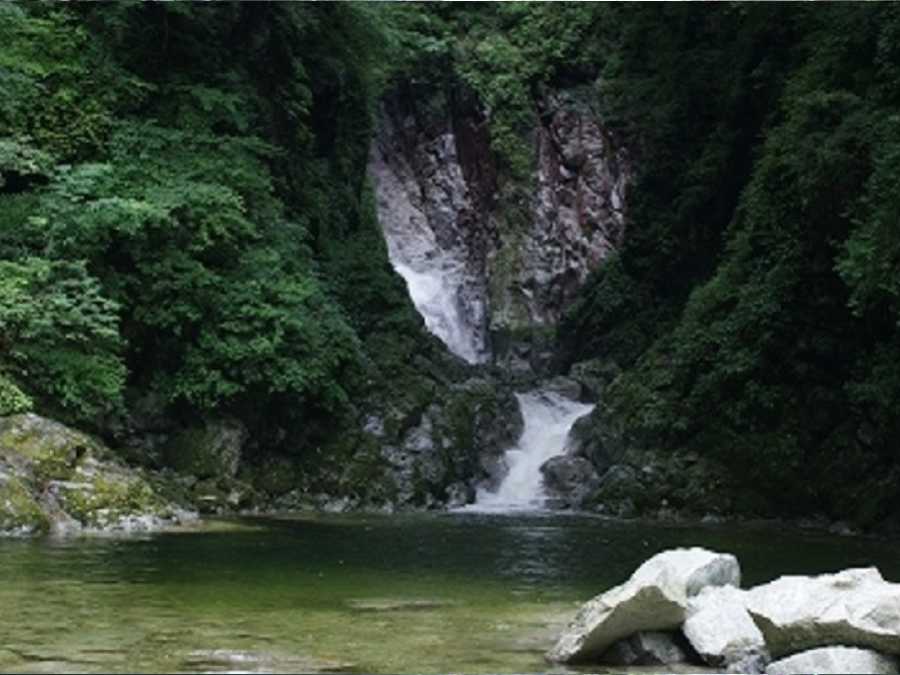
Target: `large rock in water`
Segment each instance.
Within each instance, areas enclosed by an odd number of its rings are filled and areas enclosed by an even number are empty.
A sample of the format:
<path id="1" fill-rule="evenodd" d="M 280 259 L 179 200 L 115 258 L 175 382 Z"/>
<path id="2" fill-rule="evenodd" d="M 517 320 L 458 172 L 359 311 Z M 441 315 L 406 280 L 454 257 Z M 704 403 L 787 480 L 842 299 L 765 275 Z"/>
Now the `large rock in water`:
<path id="1" fill-rule="evenodd" d="M 707 587 L 689 601 L 687 611 L 687 618 L 682 628 L 684 634 L 692 646 L 705 662 L 714 667 L 724 667 L 737 672 L 761 673 L 769 659 L 764 637 L 745 608 L 745 592 L 735 587 L 726 586 L 722 587 Z"/>
<path id="2" fill-rule="evenodd" d="M 803 652 L 770 664 L 766 671 L 767 675 L 792 675 L 804 673 L 816 673 L 822 675 L 848 673 L 866 673 L 876 675 L 896 675 L 898 671 L 898 663 L 895 659 L 870 650 L 837 646 L 837 647 L 820 648 Z"/>
<path id="3" fill-rule="evenodd" d="M 575 457 L 560 455 L 549 459 L 540 466 L 544 487 L 550 499 L 551 505 L 568 508 L 578 508 L 587 496 L 595 490 L 600 481 L 592 465 L 588 460 L 581 457 Z"/>
<path id="4" fill-rule="evenodd" d="M 747 609 L 764 636 L 771 654 L 775 657 L 811 648 L 837 644 L 872 648 L 887 653 L 900 654 L 900 584 L 887 583 L 876 568 L 860 568 L 819 576 L 785 576 L 769 583 L 750 589 L 745 596 Z"/>
<path id="5" fill-rule="evenodd" d="M 708 586 L 740 585 L 740 568 L 734 555 L 718 553 L 699 548 L 667 550 L 649 559 L 639 567 L 628 581 L 598 596 L 586 603 L 552 649 L 546 655 L 549 661 L 570 663 L 587 661 L 598 658 L 614 643 L 639 631 L 650 630 L 673 630 L 679 628 L 685 619 L 689 599 Z"/>

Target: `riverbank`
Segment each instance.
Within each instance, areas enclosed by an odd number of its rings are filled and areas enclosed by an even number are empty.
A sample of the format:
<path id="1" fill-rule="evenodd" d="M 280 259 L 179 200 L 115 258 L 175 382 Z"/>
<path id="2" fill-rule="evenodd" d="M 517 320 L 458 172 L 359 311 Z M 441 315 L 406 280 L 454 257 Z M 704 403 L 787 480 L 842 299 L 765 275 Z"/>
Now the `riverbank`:
<path id="1" fill-rule="evenodd" d="M 0 418 L 0 535 L 13 536 L 100 534 L 157 531 L 193 523 L 200 515 L 275 517 L 322 513 L 403 514 L 414 512 L 451 512 L 467 506 L 475 497 L 474 487 L 460 492 L 459 499 L 448 509 L 446 504 L 432 503 L 428 507 L 386 502 L 378 505 L 361 503 L 345 495 L 333 495 L 295 489 L 283 494 L 266 493 L 264 485 L 274 482 L 271 476 L 260 486 L 232 475 L 202 477 L 169 469 L 155 470 L 130 465 L 97 439 L 34 414 Z M 712 515 L 667 507 L 631 517 L 569 509 L 560 511 L 548 510 L 542 514 L 592 518 L 613 523 L 627 523 L 639 528 L 659 526 L 692 529 L 738 526 L 742 530 L 784 528 L 800 532 L 872 540 L 897 540 L 900 530 L 887 528 L 867 531 L 856 530 L 846 521 L 831 521 L 823 517 L 799 519 L 763 519 L 736 514 Z M 540 510 L 537 502 L 530 507 Z"/>

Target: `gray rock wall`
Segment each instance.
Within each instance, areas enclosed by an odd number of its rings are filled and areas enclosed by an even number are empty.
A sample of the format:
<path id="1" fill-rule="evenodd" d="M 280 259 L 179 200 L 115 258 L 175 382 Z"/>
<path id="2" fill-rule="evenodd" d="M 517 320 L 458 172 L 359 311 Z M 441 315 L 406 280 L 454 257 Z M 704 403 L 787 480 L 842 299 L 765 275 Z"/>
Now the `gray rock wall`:
<path id="1" fill-rule="evenodd" d="M 498 204 L 498 170 L 490 147 L 489 120 L 474 102 L 422 101 L 406 93 L 385 99 L 368 169 L 375 185 L 379 216 L 395 265 L 433 265 L 453 289 L 451 310 L 470 334 L 471 352 L 484 361 L 490 353 L 489 335 L 501 336 L 554 326 L 594 268 L 623 242 L 626 223 L 625 205 L 632 173 L 626 152 L 617 146 L 590 105 L 571 92 L 552 92 L 535 102 L 534 165 L 526 222 L 513 222 Z M 449 328 L 428 326 L 448 343 Z M 507 348 L 496 340 L 499 351 Z"/>

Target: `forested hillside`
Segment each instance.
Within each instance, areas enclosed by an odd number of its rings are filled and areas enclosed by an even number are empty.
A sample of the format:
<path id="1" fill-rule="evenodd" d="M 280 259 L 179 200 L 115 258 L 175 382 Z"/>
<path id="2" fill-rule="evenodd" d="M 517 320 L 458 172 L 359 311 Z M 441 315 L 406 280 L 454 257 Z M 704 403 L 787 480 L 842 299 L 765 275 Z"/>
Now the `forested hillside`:
<path id="1" fill-rule="evenodd" d="M 330 460 L 353 473 L 320 489 L 371 491 L 381 466 L 374 443 L 394 445 L 440 405 L 445 427 L 434 412 L 426 430 L 451 469 L 410 500 L 426 504 L 425 490 L 441 500 L 448 482 L 471 479 L 485 412 L 509 416 L 505 400 L 487 380 L 459 387 L 473 373 L 426 333 L 388 259 L 366 170 L 380 100 L 403 97 L 423 115 L 474 109 L 486 121 L 482 207 L 491 210 L 505 257 L 529 221 L 537 163 L 532 135 L 553 92 L 566 92 L 628 157 L 634 172 L 621 244 L 602 261 L 566 311 L 553 340 L 555 372 L 592 373 L 601 402 L 581 433 L 590 439 L 595 465 L 705 462 L 732 500 L 691 504 L 701 491 L 635 484 L 637 512 L 659 505 L 762 515 L 819 513 L 874 526 L 900 507 L 900 23 L 900 8 L 884 5 L 497 3 L 121 3 L 109 4 L 0 4 L 0 415 L 35 410 L 144 451 L 143 437 L 215 418 L 236 418 L 248 429 L 257 474 L 273 471 L 263 458 L 288 455 L 303 470 Z M 609 485 L 595 493 L 593 505 L 615 497 Z"/>
<path id="2" fill-rule="evenodd" d="M 260 429 L 306 429 L 324 415 L 341 415 L 352 396 L 360 396 L 386 350 L 365 345 L 390 330 L 394 369 L 416 351 L 418 323 L 387 263 L 366 188 L 365 166 L 382 49 L 374 18 L 365 6 L 288 4 L 119 4 L 104 6 L 3 5 L 2 9 L 2 115 L 0 241 L 3 258 L 2 335 L 3 413 L 37 408 L 100 429 L 140 398 L 184 417 L 226 409 Z"/>
<path id="3" fill-rule="evenodd" d="M 598 356 L 621 365 L 622 374 L 610 385 L 601 417 L 614 420 L 626 445 L 669 452 L 693 451 L 723 464 L 737 490 L 755 496 L 740 508 L 769 513 L 823 513 L 871 524 L 895 513 L 900 495 L 897 449 L 900 438 L 900 313 L 900 266 L 898 81 L 900 13 L 893 7 L 768 5 L 711 7 L 701 18 L 691 7 L 621 8 L 615 61 L 606 64 L 598 92 L 635 152 L 641 173 L 634 195 L 631 228 L 620 257 L 599 272 L 561 329 L 569 360 Z"/>

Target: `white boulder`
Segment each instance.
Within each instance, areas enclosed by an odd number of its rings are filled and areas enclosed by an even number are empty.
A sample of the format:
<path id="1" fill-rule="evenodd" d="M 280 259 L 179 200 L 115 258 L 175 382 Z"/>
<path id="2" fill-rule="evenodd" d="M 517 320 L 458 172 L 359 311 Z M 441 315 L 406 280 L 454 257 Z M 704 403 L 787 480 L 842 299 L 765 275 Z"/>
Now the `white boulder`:
<path id="1" fill-rule="evenodd" d="M 682 628 L 684 634 L 696 652 L 711 666 L 730 668 L 737 665 L 742 672 L 761 672 L 769 659 L 763 635 L 750 616 L 745 607 L 745 591 L 729 586 L 713 587 L 709 586 L 688 601 L 687 618 Z"/>
<path id="2" fill-rule="evenodd" d="M 734 555 L 718 553 L 699 548 L 669 550 L 652 557 L 639 567 L 628 581 L 588 601 L 546 656 L 549 661 L 568 663 L 596 659 L 614 643 L 637 632 L 647 630 L 676 630 L 684 622 L 688 600 L 707 586 L 740 585 L 740 568 Z"/>
<path id="3" fill-rule="evenodd" d="M 849 673 L 863 673 L 875 675 L 895 675 L 899 672 L 896 659 L 883 655 L 871 650 L 838 646 L 810 650 L 770 663 L 766 671 L 767 675 L 792 675 L 806 673 L 815 673 L 821 675 Z"/>
<path id="4" fill-rule="evenodd" d="M 847 569 L 839 573 L 816 576 L 785 576 L 747 591 L 745 597 L 747 610 L 762 633 L 771 654 L 775 657 L 821 646 L 840 645 L 866 647 L 893 654 L 900 654 L 900 584 L 886 583 L 876 568 Z"/>

